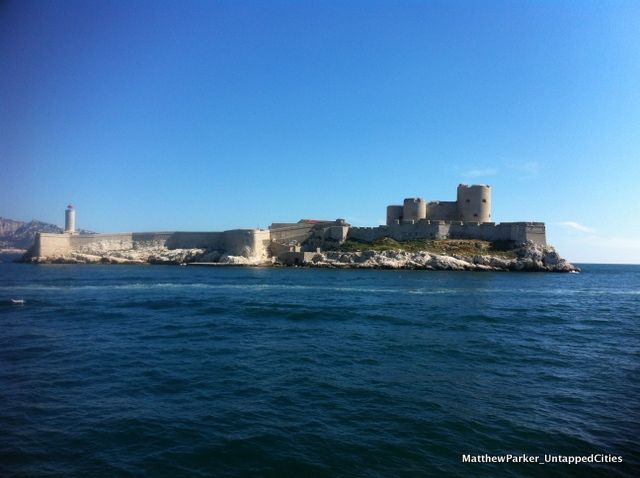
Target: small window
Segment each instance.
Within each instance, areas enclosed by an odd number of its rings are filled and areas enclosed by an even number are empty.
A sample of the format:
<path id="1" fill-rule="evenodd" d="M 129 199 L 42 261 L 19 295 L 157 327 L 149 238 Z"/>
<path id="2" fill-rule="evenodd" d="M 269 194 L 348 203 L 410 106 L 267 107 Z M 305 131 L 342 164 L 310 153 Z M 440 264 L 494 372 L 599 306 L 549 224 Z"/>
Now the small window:
<path id="1" fill-rule="evenodd" d="M 466 199 L 466 203 L 470 203 L 470 199 Z"/>
<path id="2" fill-rule="evenodd" d="M 482 202 L 485 203 L 488 201 L 486 199 L 482 199 Z"/>
<path id="3" fill-rule="evenodd" d="M 476 213 L 475 212 L 473 216 L 475 217 L 478 217 L 478 214 Z"/>

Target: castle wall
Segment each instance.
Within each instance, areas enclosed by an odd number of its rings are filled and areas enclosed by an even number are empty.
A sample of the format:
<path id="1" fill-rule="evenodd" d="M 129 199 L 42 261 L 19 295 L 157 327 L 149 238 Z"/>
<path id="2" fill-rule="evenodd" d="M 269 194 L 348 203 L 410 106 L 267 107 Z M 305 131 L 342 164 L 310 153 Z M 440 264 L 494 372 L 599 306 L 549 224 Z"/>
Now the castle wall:
<path id="1" fill-rule="evenodd" d="M 238 229 L 218 232 L 176 232 L 168 234 L 165 245 L 168 249 L 189 249 L 196 248 L 213 250 L 217 250 L 229 255 L 250 257 L 255 255 L 260 256 L 266 256 L 270 240 L 270 232 L 268 231 L 249 229 Z"/>
<path id="2" fill-rule="evenodd" d="M 501 224 L 454 221 L 450 222 L 423 220 L 412 224 L 407 223 L 374 227 L 350 227 L 348 235 L 348 239 L 364 242 L 372 242 L 387 237 L 400 241 L 419 239 L 474 239 L 492 241 L 502 240 L 515 242 L 519 244 L 529 241 L 542 245 L 546 245 L 545 223 L 533 222 L 499 223 Z"/>
<path id="3" fill-rule="evenodd" d="M 291 241 L 297 241 L 301 243 L 305 241 L 309 236 L 314 224 L 302 223 L 296 223 L 295 225 L 291 225 L 269 230 L 271 239 L 278 242 L 287 243 Z"/>
<path id="4" fill-rule="evenodd" d="M 166 232 L 152 232 L 148 233 L 125 233 L 103 234 L 75 234 L 70 237 L 70 251 L 76 251 L 81 252 L 85 249 L 90 248 L 93 250 L 100 249 L 105 250 L 125 250 L 134 249 L 142 247 L 165 247 L 168 239 L 176 233 Z"/>
<path id="5" fill-rule="evenodd" d="M 80 235 L 72 235 L 70 238 L 70 252 L 74 251 L 83 252 L 84 249 L 91 247 L 92 249 L 111 250 L 127 250 L 133 248 L 133 242 L 132 233 L 118 233 L 114 234 L 102 234 Z"/>
<path id="6" fill-rule="evenodd" d="M 224 249 L 227 254 L 249 257 L 252 256 L 267 257 L 270 240 L 270 231 L 263 230 L 240 229 L 225 231 L 222 233 L 224 238 Z"/>
<path id="7" fill-rule="evenodd" d="M 528 240 L 541 245 L 546 245 L 546 228 L 544 223 L 540 222 L 518 222 L 514 223 L 506 223 L 511 225 L 511 237 L 517 242 L 524 242 Z"/>
<path id="8" fill-rule="evenodd" d="M 269 256 L 269 249 L 271 238 L 270 231 L 266 230 L 254 230 L 254 248 L 255 254 L 260 256 L 267 257 Z"/>
<path id="9" fill-rule="evenodd" d="M 387 225 L 388 226 L 368 227 L 350 227 L 347 238 L 348 239 L 354 240 L 362 242 L 373 242 L 379 239 L 386 237 L 390 237 L 389 231 L 391 226 Z"/>
<path id="10" fill-rule="evenodd" d="M 347 237 L 350 226 L 343 225 L 337 225 L 335 226 L 331 226 L 325 229 L 324 235 L 327 240 L 333 241 L 341 243 L 345 241 Z"/>
<path id="11" fill-rule="evenodd" d="M 273 241 L 269 243 L 269 252 L 271 256 L 279 256 L 287 252 L 301 252 L 301 246 L 290 246 L 277 242 Z"/>
<path id="12" fill-rule="evenodd" d="M 458 204 L 454 201 L 433 201 L 428 203 L 427 208 L 427 219 L 432 220 L 452 221 L 459 220 L 458 209 Z"/>
<path id="13" fill-rule="evenodd" d="M 160 232 L 138 233 L 94 234 L 55 234 L 41 233 L 37 235 L 34 250 L 34 256 L 41 257 L 47 257 L 67 255 L 72 252 L 82 252 L 90 248 L 93 252 L 99 251 L 128 250 L 144 247 L 166 247 L 170 249 L 188 249 L 197 248 L 217 250 L 230 255 L 242 255 L 246 257 L 257 255 L 266 257 L 270 240 L 270 231 L 245 229 L 219 232 Z"/>
<path id="14" fill-rule="evenodd" d="M 219 250 L 224 249 L 225 244 L 224 237 L 222 232 L 175 232 L 169 236 L 165 244 L 168 249 L 188 249 L 197 248 Z"/>
<path id="15" fill-rule="evenodd" d="M 33 251 L 33 255 L 38 257 L 48 257 L 62 255 L 69 253 L 71 250 L 70 238 L 72 234 L 41 233 L 37 233 Z"/>
<path id="16" fill-rule="evenodd" d="M 153 232 L 149 233 L 132 233 L 132 240 L 134 247 L 142 245 L 147 246 L 152 246 L 161 247 L 165 246 L 167 241 L 176 233 L 172 232 Z"/>
<path id="17" fill-rule="evenodd" d="M 272 223 L 269 227 L 270 230 L 275 229 L 290 227 L 294 226 L 298 226 L 302 223 L 295 222 L 297 223 Z"/>

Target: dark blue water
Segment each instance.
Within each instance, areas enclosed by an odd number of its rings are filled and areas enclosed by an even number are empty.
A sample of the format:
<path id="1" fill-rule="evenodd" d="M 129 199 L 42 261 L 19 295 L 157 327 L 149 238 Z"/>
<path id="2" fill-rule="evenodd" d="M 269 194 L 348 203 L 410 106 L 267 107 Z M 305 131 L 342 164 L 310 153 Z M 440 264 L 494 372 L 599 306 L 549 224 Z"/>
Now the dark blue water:
<path id="1" fill-rule="evenodd" d="M 639 476 L 640 453 L 640 266 L 583 266 L 583 274 L 502 273 L 115 266 L 41 266 L 0 263 L 0 476 L 364 476 Z M 462 454 L 573 455 L 605 454 L 623 457 L 623 463 L 598 465 L 462 464 Z M 9 298 L 26 299 L 24 306 L 11 305 Z"/>

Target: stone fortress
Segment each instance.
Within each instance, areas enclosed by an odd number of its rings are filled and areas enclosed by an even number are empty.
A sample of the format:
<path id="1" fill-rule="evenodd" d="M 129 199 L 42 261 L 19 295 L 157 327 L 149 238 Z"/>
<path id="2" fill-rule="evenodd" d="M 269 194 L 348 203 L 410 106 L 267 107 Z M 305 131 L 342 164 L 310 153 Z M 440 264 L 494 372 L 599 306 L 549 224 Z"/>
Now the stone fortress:
<path id="1" fill-rule="evenodd" d="M 403 205 L 391 205 L 387 207 L 387 226 L 400 223 L 415 222 L 426 219 L 431 220 L 472 222 L 487 223 L 491 221 L 491 187 L 487 185 L 475 185 L 471 186 L 460 184 L 457 189 L 457 201 L 433 201 L 427 202 L 421 198 L 410 198 L 404 199 Z"/>
<path id="2" fill-rule="evenodd" d="M 332 221 L 303 219 L 295 223 L 274 223 L 267 229 L 241 229 L 213 232 L 157 232 L 101 234 L 80 234 L 76 232 L 76 211 L 70 204 L 65 211 L 65 232 L 61 234 L 39 233 L 29 255 L 34 258 L 62 257 L 74 253 L 103 251 L 108 252 L 164 248 L 169 250 L 198 249 L 215 252 L 214 258 L 239 257 L 257 263 L 276 259 L 284 263 L 305 263 L 320 250 L 335 247 L 349 239 L 366 243 L 385 238 L 401 241 L 421 239 L 427 240 L 448 239 L 475 239 L 491 241 L 510 241 L 517 245 L 529 242 L 546 246 L 545 224 L 541 222 L 518 222 L 492 223 L 491 198 L 491 187 L 486 185 L 461 185 L 457 186 L 457 201 L 426 201 L 421 198 L 406 198 L 401 205 L 388 205 L 386 224 L 375 227 L 352 227 L 343 218 Z"/>
<path id="3" fill-rule="evenodd" d="M 349 238 L 366 242 L 371 242 L 385 237 L 389 237 L 399 241 L 417 239 L 478 239 L 492 241 L 512 241 L 518 245 L 530 241 L 537 244 L 546 245 L 546 237 L 545 224 L 541 222 L 508 222 L 498 223 L 492 222 L 492 188 L 487 185 L 468 185 L 460 184 L 457 189 L 457 201 L 433 201 L 427 202 L 421 198 L 405 198 L 402 205 L 391 205 L 387 207 L 386 225 L 370 228 L 361 227 L 349 229 Z"/>

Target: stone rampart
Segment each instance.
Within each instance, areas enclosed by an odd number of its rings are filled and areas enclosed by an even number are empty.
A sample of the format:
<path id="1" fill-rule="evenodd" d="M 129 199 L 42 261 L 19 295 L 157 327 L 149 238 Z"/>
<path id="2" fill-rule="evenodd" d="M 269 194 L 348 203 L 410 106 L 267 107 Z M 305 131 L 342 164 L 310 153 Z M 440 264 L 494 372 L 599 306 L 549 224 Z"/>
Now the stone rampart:
<path id="1" fill-rule="evenodd" d="M 347 239 L 350 239 L 363 242 L 373 242 L 376 240 L 386 237 L 390 237 L 389 230 L 390 226 L 380 226 L 376 227 L 351 227 L 348 232 Z"/>
<path id="2" fill-rule="evenodd" d="M 63 256 L 73 252 L 84 252 L 89 249 L 93 252 L 102 250 L 107 251 L 114 251 L 138 249 L 148 247 L 174 249 L 200 249 L 217 250 L 225 254 L 249 257 L 253 256 L 266 257 L 270 240 L 269 231 L 246 229 L 218 232 L 158 232 L 136 233 L 94 234 L 73 234 L 65 233 L 61 234 L 39 233 L 36 237 L 33 252 L 34 257 L 46 257 Z"/>
<path id="3" fill-rule="evenodd" d="M 60 234 L 52 233 L 37 233 L 33 249 L 33 256 L 40 257 L 48 257 L 64 255 L 71 251 L 71 247 L 70 240 L 71 234 L 67 233 Z"/>
<path id="4" fill-rule="evenodd" d="M 71 235 L 69 240 L 70 250 L 71 251 L 83 252 L 90 248 L 93 250 L 99 249 L 104 250 L 126 250 L 133 249 L 133 240 L 132 233 L 117 233 L 111 234 Z"/>
<path id="5" fill-rule="evenodd" d="M 270 231 L 264 230 L 240 229 L 236 230 L 223 231 L 223 242 L 225 253 L 231 255 L 250 257 L 250 256 L 267 258 L 267 254 L 270 240 Z"/>
<path id="6" fill-rule="evenodd" d="M 134 247 L 143 246 L 147 246 L 164 247 L 171 236 L 177 233 L 173 232 L 152 232 L 150 233 L 132 233 L 132 240 Z"/>
<path id="7" fill-rule="evenodd" d="M 458 203 L 455 201 L 433 201 L 428 203 L 427 208 L 428 213 L 426 217 L 430 220 L 443 220 L 448 221 L 458 219 L 459 216 L 458 211 Z"/>
<path id="8" fill-rule="evenodd" d="M 292 241 L 296 241 L 300 243 L 304 242 L 309 236 L 315 224 L 301 223 L 291 225 L 287 225 L 283 227 L 272 228 L 269 230 L 271 239 L 277 242 L 286 243 Z"/>
<path id="9" fill-rule="evenodd" d="M 168 249 L 188 249 L 192 248 L 213 249 L 224 249 L 224 232 L 175 232 L 167 238 L 165 245 Z"/>
<path id="10" fill-rule="evenodd" d="M 386 225 L 375 227 L 350 227 L 347 238 L 365 242 L 372 242 L 387 237 L 400 241 L 420 239 L 475 239 L 493 241 L 504 240 L 513 241 L 519 244 L 529 241 L 542 245 L 546 245 L 546 235 L 544 223 L 537 222 L 485 223 L 454 221 L 450 222 L 423 220 L 412 223 L 405 223 Z"/>

